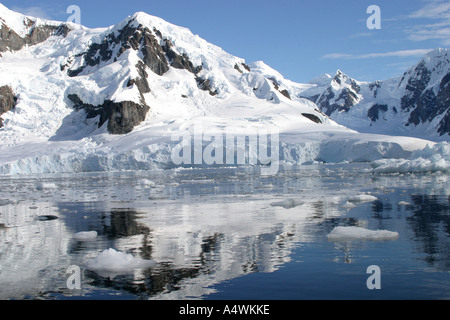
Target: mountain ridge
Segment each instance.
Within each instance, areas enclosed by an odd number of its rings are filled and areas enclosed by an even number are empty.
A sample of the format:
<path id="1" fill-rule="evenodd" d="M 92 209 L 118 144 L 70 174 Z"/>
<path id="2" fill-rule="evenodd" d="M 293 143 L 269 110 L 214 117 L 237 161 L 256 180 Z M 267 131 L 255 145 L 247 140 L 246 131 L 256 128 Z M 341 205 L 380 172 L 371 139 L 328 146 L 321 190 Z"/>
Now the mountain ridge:
<path id="1" fill-rule="evenodd" d="M 449 91 L 450 67 L 450 49 L 438 48 L 424 55 L 416 64 L 407 69 L 402 75 L 381 81 L 367 82 L 360 82 L 353 79 L 338 70 L 334 77 L 324 75 L 318 78 L 316 86 L 301 93 L 301 97 L 306 97 L 317 104 L 322 111 L 339 123 L 358 131 L 375 133 L 404 134 L 439 140 L 447 140 L 450 133 L 450 95 Z"/>
<path id="2" fill-rule="evenodd" d="M 216 145 L 229 131 L 245 137 L 269 130 L 279 131 L 280 143 L 279 161 L 293 163 L 337 162 L 342 161 L 371 161 L 386 157 L 406 157 L 416 150 L 435 145 L 431 140 L 359 133 L 334 121 L 311 100 L 302 97 L 303 91 L 314 90 L 315 84 L 302 84 L 291 81 L 261 61 L 249 63 L 204 40 L 186 28 L 177 26 L 145 13 L 139 12 L 107 28 L 91 29 L 70 23 L 49 21 L 50 29 L 45 29 L 46 21 L 15 14 L 10 22 L 6 19 L 2 20 L 2 28 L 18 28 L 17 36 L 25 43 L 19 50 L 8 48 L 9 37 L 5 41 L 5 50 L 0 58 L 0 74 L 8 75 L 0 78 L 0 87 L 7 86 L 11 88 L 13 105 L 4 109 L 0 131 L 0 174 L 16 174 L 126 170 L 148 170 L 154 168 L 171 168 L 175 166 L 171 158 L 179 136 L 190 136 L 196 127 L 202 127 L 202 137 L 216 137 L 210 148 Z M 41 27 L 46 30 L 36 43 L 24 39 Z M 349 80 L 342 73 L 341 84 Z M 26 27 L 33 20 L 33 30 Z M 7 10 L 0 7 L 0 16 Z"/>
<path id="3" fill-rule="evenodd" d="M 219 66 L 227 66 L 242 74 L 249 73 L 247 83 L 253 87 L 256 97 L 278 102 L 280 95 L 290 100 L 301 101 L 305 98 L 315 103 L 320 114 L 312 114 L 320 119 L 324 114 L 338 123 L 362 132 L 416 135 L 412 128 L 432 122 L 437 115 L 441 118 L 435 131 L 417 134 L 421 138 L 438 139 L 450 135 L 450 126 L 448 104 L 448 71 L 441 75 L 441 90 L 433 95 L 437 85 L 422 95 L 428 84 L 410 78 L 404 79 L 421 65 L 426 76 L 433 76 L 439 72 L 435 57 L 447 49 L 437 49 L 428 54 L 416 65 L 406 70 L 396 90 L 389 90 L 385 95 L 395 96 L 399 88 L 422 90 L 418 92 L 403 93 L 399 103 L 376 97 L 386 84 L 394 79 L 366 83 L 352 79 L 339 69 L 334 76 L 324 75 L 317 78 L 320 83 L 301 84 L 290 81 L 261 61 L 248 65 L 245 60 L 228 54 L 219 47 L 206 42 L 197 35 L 193 35 L 189 29 L 171 24 L 158 17 L 142 12 L 137 12 L 111 27 L 80 33 L 82 37 L 91 32 L 90 40 L 81 43 L 75 50 L 67 52 L 60 65 L 61 70 L 73 78 L 92 75 L 100 69 L 118 61 L 123 61 L 121 78 L 115 86 L 93 79 L 103 90 L 96 92 L 97 99 L 87 90 L 69 89 L 66 97 L 76 110 L 85 109 L 89 120 L 100 116 L 99 127 L 108 122 L 108 132 L 115 134 L 129 133 L 138 125 L 144 121 L 151 107 L 144 96 L 152 91 L 148 81 L 148 71 L 161 76 L 167 73 L 170 67 L 190 71 L 198 88 L 207 92 L 212 96 L 223 96 L 229 93 L 229 82 L 226 76 L 215 73 Z M 25 46 L 34 46 L 53 36 L 66 38 L 69 34 L 86 28 L 69 23 L 43 20 L 15 13 L 0 4 L 0 16 L 7 14 L 7 19 L 1 18 L 1 30 L 0 52 L 19 51 Z M 408 119 L 395 126 L 402 129 L 395 132 L 386 132 L 378 124 L 385 120 L 385 112 L 391 112 L 392 118 L 397 118 L 400 113 L 408 113 Z M 369 107 L 363 106 L 365 114 L 362 118 L 365 127 L 353 124 L 355 117 L 344 117 L 367 101 L 373 104 Z M 428 98 L 439 104 L 437 111 L 425 103 Z M 211 52 L 210 56 L 197 52 L 204 48 Z M 127 115 L 120 117 L 112 117 L 119 113 Z M 189 98 L 189 93 L 181 96 Z M 260 73 L 264 79 L 257 78 Z M 75 35 L 70 41 L 77 40 Z M 425 64 L 428 55 L 430 60 Z M 431 68 L 433 72 L 425 72 Z"/>

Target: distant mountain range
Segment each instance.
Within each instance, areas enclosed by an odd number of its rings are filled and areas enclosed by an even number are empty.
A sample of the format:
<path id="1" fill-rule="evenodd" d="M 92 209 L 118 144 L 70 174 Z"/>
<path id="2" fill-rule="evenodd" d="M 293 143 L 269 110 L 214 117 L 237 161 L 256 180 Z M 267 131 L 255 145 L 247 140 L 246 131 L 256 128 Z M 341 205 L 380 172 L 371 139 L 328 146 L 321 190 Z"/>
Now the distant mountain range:
<path id="1" fill-rule="evenodd" d="M 411 67 L 400 76 L 383 81 L 369 82 L 360 82 L 349 77 L 339 70 L 334 77 L 326 75 L 312 81 L 316 86 L 301 93 L 301 96 L 305 97 L 316 103 L 323 112 L 339 123 L 362 132 L 368 132 L 401 135 L 406 135 L 443 140 L 448 140 L 450 131 L 450 49 L 437 49 L 428 53 L 415 65 Z"/>

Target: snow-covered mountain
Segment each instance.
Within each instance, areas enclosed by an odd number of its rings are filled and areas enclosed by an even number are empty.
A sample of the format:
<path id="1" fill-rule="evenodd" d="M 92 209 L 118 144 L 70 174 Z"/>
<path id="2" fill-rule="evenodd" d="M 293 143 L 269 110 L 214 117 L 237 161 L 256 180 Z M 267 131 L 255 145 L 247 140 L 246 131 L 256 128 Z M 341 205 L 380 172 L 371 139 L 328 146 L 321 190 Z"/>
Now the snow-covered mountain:
<path id="1" fill-rule="evenodd" d="M 2 62 L 2 74 L 9 74 L 3 81 L 5 88 L 9 87 L 18 99 L 15 113 L 4 116 L 6 131 L 9 127 L 20 126 L 24 127 L 37 126 L 42 134 L 42 120 L 46 118 L 45 112 L 51 108 L 38 101 L 46 94 L 39 89 L 46 88 L 53 95 L 52 106 L 62 113 L 67 113 L 68 107 L 74 107 L 77 111 L 84 110 L 88 119 L 96 119 L 100 128 L 105 123 L 109 132 L 115 134 L 129 133 L 138 125 L 148 118 L 155 119 L 157 113 L 185 116 L 203 115 L 211 113 L 213 107 L 233 99 L 239 101 L 266 100 L 274 104 L 288 100 L 272 81 L 250 71 L 244 60 L 227 54 L 220 48 L 206 42 L 186 29 L 168 23 L 158 18 L 142 13 L 138 13 L 109 28 L 91 30 L 74 24 L 40 20 L 15 13 L 2 6 L 0 10 L 2 38 L 1 42 Z M 298 109 L 313 113 L 325 123 L 328 119 L 316 111 L 305 101 Z M 20 119 L 26 123 L 18 123 L 17 112 L 30 114 L 39 112 L 39 118 Z M 177 109 L 160 111 L 159 105 L 173 104 Z M 61 124 L 44 123 L 49 130 L 47 135 L 52 135 L 51 129 Z M 31 77 L 33 86 L 23 85 Z M 30 104 L 35 104 L 37 108 L 31 111 Z M 34 87 L 38 87 L 35 94 L 30 94 Z M 147 117 L 149 110 L 154 115 Z M 19 63 L 22 67 L 17 69 Z"/>
<path id="2" fill-rule="evenodd" d="M 219 151 L 219 140 L 229 133 L 240 136 L 256 135 L 262 131 L 277 131 L 280 141 L 279 160 L 297 163 L 315 162 L 369 161 L 387 157 L 404 157 L 433 143 L 427 140 L 358 133 L 334 122 L 310 100 L 301 97 L 302 93 L 318 89 L 316 84 L 300 84 L 290 81 L 262 62 L 249 63 L 194 35 L 188 29 L 171 24 L 159 18 L 140 12 L 108 28 L 91 29 L 71 23 L 43 20 L 18 14 L 0 4 L 0 115 L 2 119 L 0 126 L 0 173 L 9 174 L 148 169 L 174 167 L 173 150 L 181 142 L 175 138 L 193 134 L 193 129 L 200 127 L 203 141 L 212 143 Z"/>
<path id="3" fill-rule="evenodd" d="M 450 49 L 436 49 L 427 54 L 415 65 L 411 67 L 400 76 L 383 81 L 369 82 L 360 82 L 349 77 L 339 70 L 334 77 L 325 75 L 311 81 L 312 87 L 299 95 L 302 97 L 306 97 L 317 104 L 322 111 L 338 123 L 361 132 L 365 132 L 413 136 L 435 140 L 448 141 L 450 133 Z"/>

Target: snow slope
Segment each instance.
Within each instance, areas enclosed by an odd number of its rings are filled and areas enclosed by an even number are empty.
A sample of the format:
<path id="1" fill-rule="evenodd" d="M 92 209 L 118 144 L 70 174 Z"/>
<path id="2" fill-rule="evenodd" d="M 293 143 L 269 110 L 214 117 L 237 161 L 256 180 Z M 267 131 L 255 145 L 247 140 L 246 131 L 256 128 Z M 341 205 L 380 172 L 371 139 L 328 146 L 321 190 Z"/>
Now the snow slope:
<path id="1" fill-rule="evenodd" d="M 181 165 L 174 162 L 173 153 L 185 138 L 195 138 L 200 131 L 200 144 L 210 151 L 227 150 L 226 136 L 237 138 L 236 145 L 247 152 L 246 164 L 250 164 L 251 150 L 236 137 L 265 137 L 264 133 L 269 132 L 279 140 L 279 150 L 273 148 L 271 163 L 285 162 L 298 164 L 317 162 L 370 161 L 386 158 L 408 158 L 413 152 L 435 144 L 423 139 L 358 133 L 338 124 L 318 110 L 317 105 L 306 99 L 297 98 L 298 94 L 314 85 L 293 83 L 262 62 L 247 65 L 243 59 L 231 55 L 191 33 L 188 29 L 171 24 L 159 18 L 142 13 L 136 14 L 109 28 L 93 29 L 62 23 L 68 27 L 67 35 L 52 35 L 44 41 L 17 51 L 3 52 L 0 61 L 0 86 L 10 86 L 18 98 L 16 108 L 2 115 L 4 127 L 0 128 L 0 174 L 18 174 L 163 169 Z M 117 103 L 128 101 L 138 104 L 145 103 L 150 110 L 143 121 L 127 134 L 109 134 L 107 122 L 99 126 L 99 117 L 87 117 L 88 109 L 76 108 L 69 95 L 75 95 L 86 104 L 98 107 L 107 100 Z M 165 51 L 169 67 L 159 74 L 147 66 L 143 69 L 137 68 L 144 59 L 142 46 L 131 47 L 132 40 L 145 32 L 155 40 L 155 47 L 170 47 L 170 51 Z M 3 24 L 23 35 L 28 31 L 23 25 L 27 18 L 0 6 L 0 14 Z M 130 82 L 143 74 L 150 90 L 144 92 Z M 196 72 L 172 64 L 169 53 L 195 68 Z M 43 20 L 38 23 L 55 26 L 59 23 Z M 235 156 L 227 165 L 241 165 Z M 203 160 L 199 165 L 206 166 L 211 164 Z M 99 48 L 91 58 L 92 48 Z M 97 62 L 89 65 L 89 57 Z M 189 147 L 195 153 L 195 143 Z M 212 165 L 223 165 L 219 160 Z M 132 30 L 134 34 L 128 36 L 127 31 Z M 193 165 L 184 161 L 183 166 Z"/>

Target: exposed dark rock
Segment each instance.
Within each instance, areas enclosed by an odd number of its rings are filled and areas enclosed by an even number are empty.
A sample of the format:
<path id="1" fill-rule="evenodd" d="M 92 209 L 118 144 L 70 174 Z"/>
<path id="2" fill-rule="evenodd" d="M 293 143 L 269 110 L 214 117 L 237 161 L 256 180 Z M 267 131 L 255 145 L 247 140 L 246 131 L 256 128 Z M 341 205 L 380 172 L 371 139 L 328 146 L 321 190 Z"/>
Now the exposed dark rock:
<path id="1" fill-rule="evenodd" d="M 143 60 L 146 65 L 155 73 L 159 75 L 163 75 L 165 73 L 169 70 L 169 65 L 167 59 L 163 50 L 159 43 L 153 34 L 146 28 L 143 29 L 144 33 L 142 41 L 141 50 L 143 56 Z"/>
<path id="2" fill-rule="evenodd" d="M 140 60 L 136 66 L 139 74 L 139 77 L 135 79 L 130 79 L 127 84 L 128 87 L 135 85 L 137 86 L 141 96 L 141 103 L 145 105 L 145 99 L 143 95 L 143 94 L 151 92 L 147 79 L 148 75 L 145 69 L 146 66 Z"/>
<path id="3" fill-rule="evenodd" d="M 331 81 L 330 85 L 321 93 L 310 96 L 301 96 L 301 98 L 305 98 L 315 103 L 323 113 L 329 116 L 336 112 L 348 112 L 353 106 L 359 102 L 358 94 L 361 90 L 360 86 L 357 82 L 338 70 L 336 74 Z M 347 86 L 343 86 L 342 89 L 337 90 L 333 88 L 333 83 L 340 85 L 347 84 Z"/>
<path id="4" fill-rule="evenodd" d="M 7 86 L 3 86 L 1 87 L 0 88 L 0 116 L 5 113 L 11 110 L 16 106 L 17 102 L 17 98 L 14 93 L 11 87 Z M 4 119 L 0 118 L 0 129 L 3 125 L 3 120 Z"/>
<path id="5" fill-rule="evenodd" d="M 108 131 L 113 134 L 123 134 L 129 132 L 144 119 L 149 110 L 143 95 L 151 91 L 147 80 L 148 76 L 146 68 L 158 75 L 163 75 L 168 71 L 170 66 L 179 69 L 187 70 L 195 75 L 200 71 L 202 67 L 195 67 L 186 54 L 179 54 L 174 50 L 171 41 L 165 39 L 160 31 L 154 28 L 153 31 L 141 25 L 134 27 L 132 20 L 118 32 L 109 34 L 99 43 L 92 44 L 84 53 L 78 56 L 83 58 L 84 62 L 80 68 L 68 71 L 69 76 L 76 76 L 80 74 L 89 66 L 93 67 L 103 63 L 109 63 L 116 60 L 125 52 L 131 49 L 139 52 L 143 59 L 136 66 L 139 75 L 137 78 L 129 79 L 126 85 L 130 87 L 136 85 L 141 95 L 140 103 L 129 101 L 117 103 L 108 100 L 98 107 L 82 101 L 76 96 L 70 95 L 69 99 L 74 102 L 76 108 L 85 110 L 89 119 L 99 116 L 99 128 L 108 120 Z M 212 95 L 218 94 L 210 87 L 210 81 L 196 76 L 197 82 L 200 88 L 207 91 Z"/>
<path id="6" fill-rule="evenodd" d="M 179 54 L 173 50 L 173 46 L 170 40 L 164 38 L 160 31 L 154 28 L 153 32 L 140 24 L 137 28 L 132 26 L 133 21 L 130 21 L 126 26 L 119 30 L 118 35 L 112 33 L 106 36 L 101 43 L 93 43 L 86 52 L 82 54 L 85 64 L 81 67 L 77 69 L 68 71 L 69 76 L 77 76 L 88 66 L 95 66 L 103 62 L 107 62 L 111 60 L 115 60 L 126 51 L 130 49 L 138 51 L 142 54 L 142 60 L 152 71 L 158 75 L 163 75 L 169 70 L 169 66 L 179 69 L 185 69 L 196 75 L 202 68 L 195 67 L 186 54 Z M 113 49 L 119 46 L 115 57 Z"/>
<path id="7" fill-rule="evenodd" d="M 352 91 L 346 88 L 344 89 L 343 89 L 337 100 L 342 100 L 345 102 L 342 104 L 338 106 L 340 106 L 339 111 L 343 111 L 341 110 L 348 111 L 356 102 L 357 104 L 358 99 L 355 93 Z"/>
<path id="8" fill-rule="evenodd" d="M 425 63 L 423 62 L 419 63 L 414 72 L 414 76 L 409 78 L 408 82 L 406 86 L 406 94 L 402 97 L 401 102 L 401 106 L 402 110 L 408 111 L 414 108 L 416 103 L 426 88 L 430 80 L 431 72 L 425 67 Z M 403 82 L 406 76 L 406 73 L 403 77 L 401 82 Z"/>
<path id="9" fill-rule="evenodd" d="M 166 54 L 168 59 L 171 66 L 178 69 L 185 69 L 192 73 L 196 73 L 195 67 L 189 59 L 186 54 L 180 55 L 173 50 L 172 48 L 173 46 L 170 40 L 166 39 L 165 38 L 165 43 L 162 47 L 163 50 Z"/>
<path id="10" fill-rule="evenodd" d="M 370 121 L 374 122 L 378 120 L 380 116 L 380 112 L 387 112 L 388 110 L 388 106 L 386 105 L 374 104 L 368 111 L 367 116 L 372 120 Z"/>
<path id="11" fill-rule="evenodd" d="M 307 96 L 309 97 L 301 95 L 298 97 L 301 98 L 309 100 L 317 104 L 318 104 L 318 100 L 321 95 L 319 94 L 317 94 L 313 96 Z"/>
<path id="12" fill-rule="evenodd" d="M 360 89 L 360 87 L 356 82 L 355 80 L 350 78 L 339 70 L 338 69 L 337 73 L 333 79 L 333 80 L 339 84 L 342 84 L 342 82 L 348 82 L 349 80 L 352 89 L 357 93 L 359 93 Z"/>
<path id="13" fill-rule="evenodd" d="M 245 63 L 241 63 L 241 64 L 244 68 L 246 70 L 249 72 L 251 71 L 250 67 L 246 64 Z"/>
<path id="14" fill-rule="evenodd" d="M 109 100 L 106 100 L 102 105 L 96 106 L 84 103 L 77 95 L 71 94 L 67 96 L 74 104 L 74 106 L 77 110 L 84 109 L 88 119 L 99 117 L 98 127 L 103 126 L 108 120 L 107 128 L 109 133 L 114 134 L 125 134 L 131 132 L 137 124 L 138 125 L 143 121 L 144 121 L 147 114 L 150 109 L 147 105 L 141 105 L 131 101 L 127 101 L 116 103 Z"/>
<path id="15" fill-rule="evenodd" d="M 281 91 L 280 92 L 280 93 L 289 99 L 291 99 L 289 92 L 285 89 Z"/>
<path id="16" fill-rule="evenodd" d="M 22 49 L 26 45 L 32 46 L 45 41 L 51 36 L 65 36 L 69 33 L 70 29 L 66 24 L 62 24 L 59 26 L 48 26 L 50 25 L 35 26 L 35 21 L 28 19 L 23 23 L 26 23 L 30 29 L 29 33 L 23 38 L 14 31 L 5 25 L 0 28 L 0 52 L 13 51 L 17 51 Z"/>
<path id="17" fill-rule="evenodd" d="M 302 113 L 302 117 L 303 116 L 307 118 L 316 123 L 320 124 L 322 123 L 321 119 L 317 116 L 313 114 L 307 113 Z"/>
<path id="18" fill-rule="evenodd" d="M 335 95 L 331 88 L 328 88 L 325 92 L 325 93 L 319 96 L 314 102 L 318 105 L 319 109 L 329 116 L 337 109 L 337 106 L 331 106 L 330 102 L 335 96 Z"/>
<path id="19" fill-rule="evenodd" d="M 271 80 L 274 86 L 274 88 L 284 96 L 288 98 L 289 99 L 291 99 L 291 97 L 289 93 L 286 89 L 280 90 L 280 85 L 276 79 L 274 78 L 269 78 L 267 79 Z"/>
<path id="20" fill-rule="evenodd" d="M 108 34 L 100 43 L 94 43 L 82 54 L 77 57 L 83 57 L 84 63 L 80 68 L 68 71 L 69 76 L 76 76 L 82 73 L 88 66 L 94 67 L 102 63 L 106 64 L 116 60 L 125 52 L 131 49 L 139 52 L 142 60 L 136 66 L 139 75 L 137 78 L 129 79 L 126 85 L 130 87 L 136 85 L 142 97 L 140 103 L 129 101 L 117 103 L 108 100 L 99 106 L 94 106 L 79 100 L 78 97 L 70 95 L 69 99 L 74 102 L 76 108 L 85 110 L 89 119 L 99 116 L 99 128 L 108 120 L 108 131 L 113 134 L 123 134 L 132 131 L 134 127 L 144 120 L 150 108 L 146 104 L 144 94 L 151 91 L 147 80 L 148 76 L 146 68 L 160 76 L 166 73 L 170 66 L 179 69 L 184 69 L 195 75 L 201 70 L 201 66 L 195 67 L 186 54 L 179 54 L 173 48 L 173 43 L 158 30 L 153 27 L 153 31 L 142 25 L 135 27 L 131 21 L 117 32 Z M 197 83 L 201 89 L 208 91 L 212 96 L 218 93 L 211 88 L 209 80 L 196 77 Z"/>
<path id="21" fill-rule="evenodd" d="M 342 89 L 338 97 L 335 101 L 343 101 L 339 103 L 329 103 L 335 98 L 335 94 L 331 88 L 328 88 L 325 93 L 318 98 L 314 101 L 325 114 L 329 116 L 336 112 L 348 112 L 353 105 L 358 101 L 356 94 L 352 91 L 347 88 Z"/>
<path id="22" fill-rule="evenodd" d="M 209 79 L 205 79 L 198 77 L 196 77 L 196 81 L 198 86 L 200 89 L 205 91 L 209 91 L 210 95 L 214 96 L 218 94 L 217 90 L 215 90 L 213 91 L 211 87 L 210 81 Z"/>
<path id="23" fill-rule="evenodd" d="M 444 76 L 441 81 L 437 95 L 435 93 L 433 89 L 429 89 L 425 90 L 430 80 L 431 72 L 420 65 L 416 68 L 417 75 L 410 78 L 406 88 L 407 92 L 402 99 L 402 109 L 411 110 L 407 125 L 413 124 L 418 126 L 420 123 L 431 122 L 437 115 L 445 114 L 439 125 L 438 131 L 439 135 L 450 134 L 448 114 L 450 103 L 450 73 Z"/>
<path id="24" fill-rule="evenodd" d="M 246 71 L 250 72 L 250 67 L 246 64 L 242 62 L 238 64 L 238 63 L 235 64 L 234 69 L 235 69 L 241 73 L 245 73 L 244 72 L 241 68 L 240 66 L 242 66 Z"/>
<path id="25" fill-rule="evenodd" d="M 78 96 L 79 95 L 73 94 L 69 94 L 68 97 L 68 99 L 74 103 L 74 106 L 73 106 L 77 111 L 84 108 L 85 104 L 83 102 Z"/>
<path id="26" fill-rule="evenodd" d="M 413 67 L 407 70 L 399 80 L 392 78 L 385 82 L 379 81 L 368 83 L 357 82 L 339 71 L 331 80 L 328 75 L 312 90 L 306 90 L 298 97 L 308 99 L 316 104 L 322 112 L 333 118 L 336 113 L 346 112 L 355 107 L 361 110 L 369 103 L 373 106 L 367 111 L 367 120 L 371 119 L 370 125 L 381 120 L 392 121 L 382 114 L 391 110 L 390 115 L 404 122 L 405 126 L 420 126 L 424 127 L 434 125 L 429 131 L 436 130 L 440 136 L 450 135 L 450 73 L 444 74 L 450 64 L 450 57 L 447 49 L 439 49 Z M 361 131 L 361 126 L 348 119 L 339 117 L 339 123 Z M 378 130 L 384 130 L 383 126 L 375 127 L 371 132 L 382 133 Z M 431 138 L 426 135 L 422 138 Z"/>
<path id="27" fill-rule="evenodd" d="M 446 134 L 449 135 L 450 135 L 450 109 L 447 109 L 447 111 L 445 115 L 441 121 L 440 121 L 438 129 L 438 133 L 442 136 Z"/>
<path id="28" fill-rule="evenodd" d="M 78 76 L 88 66 L 95 66 L 100 64 L 100 62 L 107 62 L 113 59 L 116 59 L 127 50 L 131 48 L 142 53 L 143 61 L 155 74 L 162 75 L 169 70 L 169 65 L 164 51 L 153 33 L 147 28 L 140 25 L 137 27 L 132 27 L 132 20 L 127 25 L 120 30 L 117 35 L 113 32 L 106 36 L 101 43 L 93 43 L 86 52 L 82 54 L 85 64 L 81 67 L 75 70 L 68 70 L 69 76 Z M 117 56 L 113 57 L 113 49 L 120 46 L 117 52 Z"/>
<path id="29" fill-rule="evenodd" d="M 26 40 L 20 37 L 15 31 L 8 28 L 7 26 L 3 25 L 0 30 L 0 52 L 5 52 L 11 50 L 11 51 L 15 51 L 19 50 L 25 45 L 26 41 Z"/>
<path id="30" fill-rule="evenodd" d="M 376 81 L 374 82 L 369 84 L 369 88 L 373 93 L 373 97 L 376 98 L 378 93 L 378 90 L 381 86 L 381 81 Z"/>
<path id="31" fill-rule="evenodd" d="M 448 73 L 441 81 L 440 85 L 440 89 L 437 95 L 436 100 L 437 108 L 440 112 L 441 110 L 445 112 L 444 110 L 447 109 L 444 117 L 441 121 L 439 125 L 438 132 L 441 136 L 445 134 L 450 135 L 450 73 Z"/>
<path id="32" fill-rule="evenodd" d="M 415 107 L 411 112 L 408 120 L 410 124 L 419 125 L 417 124 L 423 123 L 433 118 L 437 111 L 436 104 L 436 97 L 433 90 L 426 90 L 420 95 L 416 101 L 414 101 L 413 107 Z"/>
<path id="33" fill-rule="evenodd" d="M 276 90 L 278 91 L 279 89 L 280 84 L 277 82 L 275 78 L 269 78 L 267 79 L 271 80 Z"/>
<path id="34" fill-rule="evenodd" d="M 161 32 L 154 27 L 153 30 L 157 37 L 158 36 L 161 40 L 162 38 L 163 37 Z"/>

